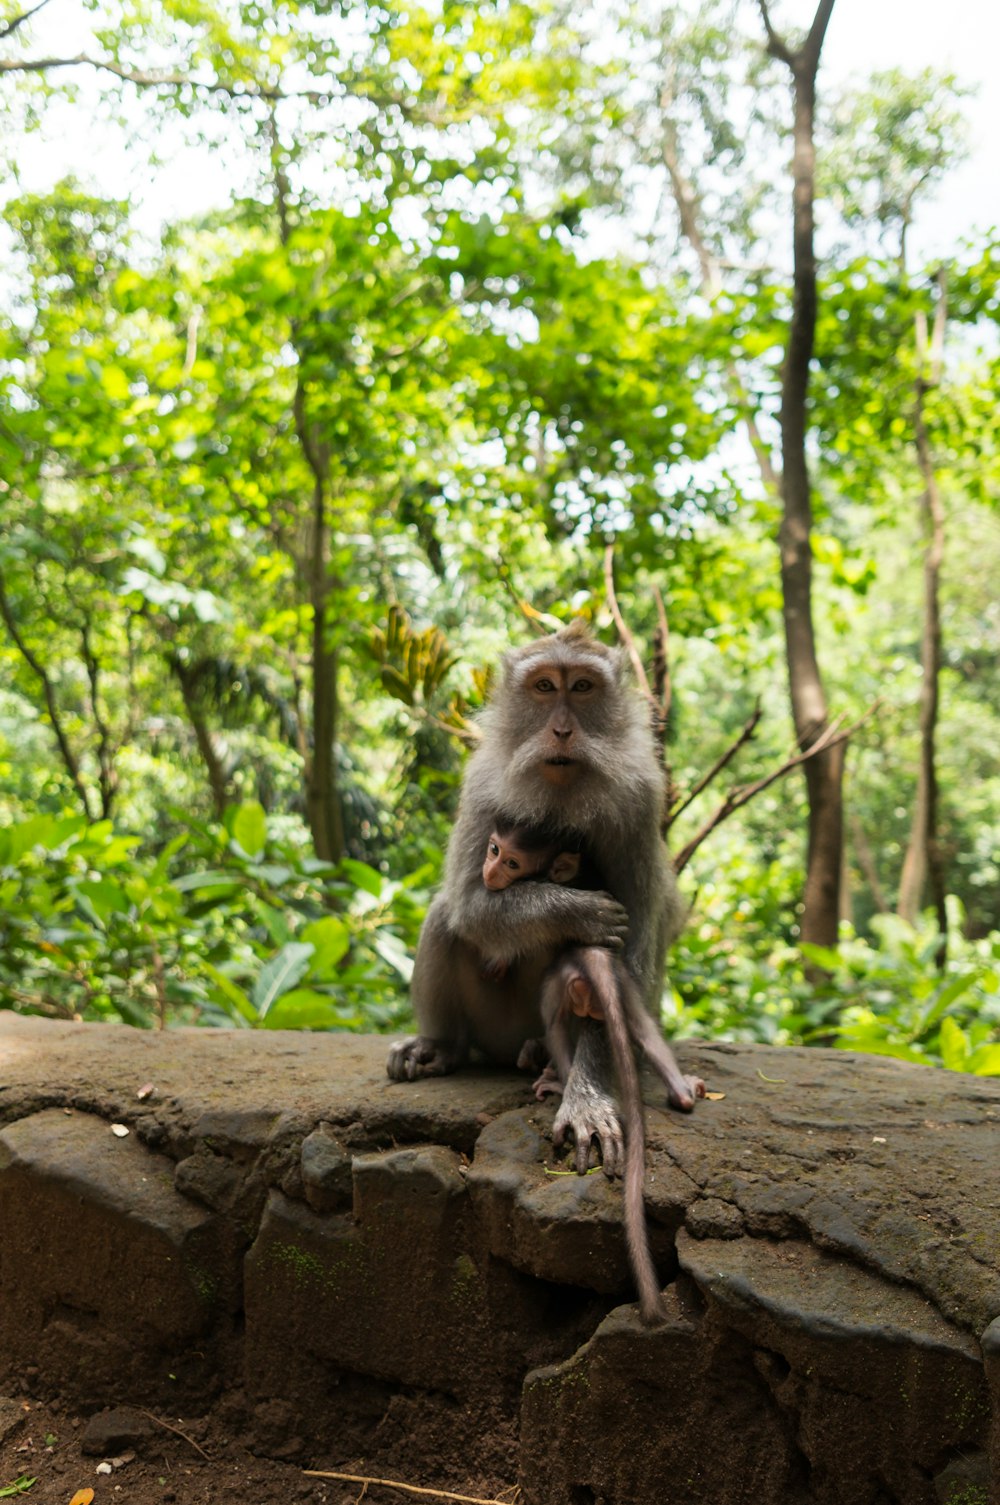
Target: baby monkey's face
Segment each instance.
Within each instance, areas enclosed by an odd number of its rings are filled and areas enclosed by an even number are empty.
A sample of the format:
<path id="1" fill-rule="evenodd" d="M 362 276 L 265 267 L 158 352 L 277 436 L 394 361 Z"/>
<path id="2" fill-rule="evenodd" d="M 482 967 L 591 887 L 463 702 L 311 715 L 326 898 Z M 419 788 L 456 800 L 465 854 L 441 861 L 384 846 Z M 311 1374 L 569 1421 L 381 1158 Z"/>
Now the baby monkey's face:
<path id="1" fill-rule="evenodd" d="M 483 868 L 483 883 L 490 891 L 502 891 L 518 880 L 540 875 L 554 856 L 552 850 L 529 851 L 517 845 L 516 841 L 509 837 L 501 839 L 495 832 L 489 837 L 487 853 Z"/>
<path id="2" fill-rule="evenodd" d="M 486 888 L 492 891 L 502 891 L 513 883 L 528 878 L 546 878 L 550 881 L 561 884 L 571 883 L 580 869 L 580 857 L 578 853 L 561 852 L 555 847 L 529 849 L 518 842 L 517 833 L 502 838 L 495 832 L 489 837 L 487 854 L 483 868 L 483 881 Z"/>

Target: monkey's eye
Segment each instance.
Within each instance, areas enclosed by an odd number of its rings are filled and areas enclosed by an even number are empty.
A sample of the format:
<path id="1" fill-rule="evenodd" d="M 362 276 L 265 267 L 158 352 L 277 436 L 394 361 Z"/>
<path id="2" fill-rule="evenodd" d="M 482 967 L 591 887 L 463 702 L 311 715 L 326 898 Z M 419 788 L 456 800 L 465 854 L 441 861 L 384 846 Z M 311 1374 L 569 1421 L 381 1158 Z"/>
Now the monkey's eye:
<path id="1" fill-rule="evenodd" d="M 499 856 L 499 847 L 497 843 L 491 840 L 488 845 L 488 849 L 489 855 L 495 857 Z"/>
<path id="2" fill-rule="evenodd" d="M 519 871 L 519 864 L 515 859 L 507 858 L 505 864 L 509 870 L 514 872 Z"/>
<path id="3" fill-rule="evenodd" d="M 541 678 L 535 682 L 535 689 L 544 692 L 550 692 L 554 690 L 555 686 L 551 680 L 547 678 Z"/>
<path id="4" fill-rule="evenodd" d="M 572 690 L 577 693 L 587 694 L 594 689 L 594 682 L 584 678 L 574 682 L 572 686 Z"/>

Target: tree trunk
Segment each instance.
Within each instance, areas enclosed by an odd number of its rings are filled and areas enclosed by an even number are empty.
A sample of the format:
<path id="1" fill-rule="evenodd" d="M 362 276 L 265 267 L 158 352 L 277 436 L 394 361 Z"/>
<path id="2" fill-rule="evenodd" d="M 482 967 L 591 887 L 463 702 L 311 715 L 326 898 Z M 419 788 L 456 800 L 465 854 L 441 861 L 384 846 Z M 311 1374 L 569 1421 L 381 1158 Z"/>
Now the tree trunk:
<path id="1" fill-rule="evenodd" d="M 180 686 L 183 701 L 207 775 L 215 814 L 221 819 L 228 802 L 228 781 L 223 763 L 218 753 L 199 700 L 192 671 L 175 658 L 171 658 L 171 666 Z"/>
<path id="2" fill-rule="evenodd" d="M 335 760 L 338 724 L 338 654 L 327 641 L 329 603 L 335 587 L 329 573 L 327 500 L 328 462 L 325 450 L 310 430 L 305 409 L 305 393 L 301 382 L 297 385 L 294 401 L 296 429 L 302 449 L 313 476 L 313 496 L 307 572 L 312 616 L 312 748 L 305 767 L 307 816 L 316 854 L 322 860 L 336 862 L 344 855 L 344 827 Z"/>
<path id="3" fill-rule="evenodd" d="M 793 226 L 793 304 L 782 376 L 781 419 L 783 516 L 779 532 L 784 626 L 792 713 L 799 747 L 806 751 L 827 726 L 828 712 L 816 651 L 811 602 L 811 486 L 806 454 L 809 372 L 814 342 L 817 298 L 814 241 L 814 133 L 815 81 L 823 40 L 835 0 L 821 0 L 805 43 L 793 53 L 772 28 L 765 0 L 759 0 L 770 52 L 790 68 L 794 85 Z M 839 743 L 824 750 L 804 764 L 809 806 L 807 866 L 800 940 L 829 947 L 837 942 L 843 839 L 842 782 L 845 748 Z"/>
<path id="4" fill-rule="evenodd" d="M 920 737 L 920 758 L 911 831 L 900 879 L 897 913 L 911 923 L 917 922 L 925 887 L 929 886 L 942 940 L 938 961 L 943 965 L 947 947 L 946 881 L 938 831 L 938 792 L 935 745 L 939 706 L 939 684 L 942 652 L 939 595 L 945 541 L 943 504 L 934 468 L 933 456 L 925 421 L 925 396 L 939 379 L 946 319 L 944 276 L 939 277 L 940 296 L 936 315 L 931 375 L 928 380 L 922 369 L 926 359 L 926 329 L 918 320 L 917 349 L 919 370 L 915 386 L 914 432 L 918 461 L 924 483 L 922 510 L 926 544 L 924 560 L 924 614 L 921 650 Z"/>
<path id="5" fill-rule="evenodd" d="M 306 409 L 306 393 L 300 370 L 293 399 L 293 414 L 297 439 L 314 482 L 306 561 L 299 561 L 301 573 L 305 576 L 312 613 L 311 666 L 312 692 L 312 741 L 304 760 L 306 815 L 317 857 L 324 861 L 339 862 L 345 850 L 343 816 L 335 758 L 338 728 L 338 653 L 328 642 L 328 607 L 338 585 L 329 574 L 329 526 L 328 517 L 329 451 L 310 426 Z M 292 229 L 289 213 L 288 183 L 274 109 L 267 125 L 280 242 L 287 248 Z M 290 339 L 301 361 L 299 326 L 293 321 Z"/>

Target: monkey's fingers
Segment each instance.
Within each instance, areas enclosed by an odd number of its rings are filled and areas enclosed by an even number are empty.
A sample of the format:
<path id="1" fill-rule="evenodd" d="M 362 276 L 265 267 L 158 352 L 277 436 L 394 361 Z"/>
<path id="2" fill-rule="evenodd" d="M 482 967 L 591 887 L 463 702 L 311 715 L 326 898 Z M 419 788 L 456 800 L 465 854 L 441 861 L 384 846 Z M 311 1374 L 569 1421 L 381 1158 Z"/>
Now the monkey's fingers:
<path id="1" fill-rule="evenodd" d="M 387 1063 L 387 1074 L 395 1081 L 412 1081 L 427 1076 L 444 1075 L 456 1070 L 460 1062 L 460 1054 L 455 1048 L 427 1037 L 410 1037 L 392 1048 Z"/>
<path id="2" fill-rule="evenodd" d="M 593 934 L 585 939 L 587 943 L 615 951 L 621 950 L 627 941 L 629 933 L 629 920 L 627 911 L 610 893 L 600 892 L 593 896 L 595 901 L 594 912 L 595 929 Z"/>

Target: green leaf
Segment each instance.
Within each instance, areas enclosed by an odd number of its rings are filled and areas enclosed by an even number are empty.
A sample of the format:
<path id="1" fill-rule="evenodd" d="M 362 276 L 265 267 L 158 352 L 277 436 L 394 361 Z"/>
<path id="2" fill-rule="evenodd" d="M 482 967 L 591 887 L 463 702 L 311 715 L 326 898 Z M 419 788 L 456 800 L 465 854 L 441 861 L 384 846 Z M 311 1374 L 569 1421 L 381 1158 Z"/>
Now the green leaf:
<path id="1" fill-rule="evenodd" d="M 174 880 L 174 887 L 183 892 L 199 891 L 209 889 L 231 889 L 236 892 L 239 886 L 238 880 L 232 873 L 221 870 L 206 870 L 199 872 L 184 874 Z"/>
<path id="2" fill-rule="evenodd" d="M 372 943 L 376 952 L 386 962 L 408 983 L 412 977 L 413 961 L 400 940 L 389 931 L 383 931 L 375 935 Z"/>
<path id="3" fill-rule="evenodd" d="M 259 1019 L 264 1019 L 275 1000 L 293 988 L 307 972 L 313 952 L 312 945 L 299 942 L 291 942 L 284 946 L 262 969 L 250 995 Z"/>
<path id="4" fill-rule="evenodd" d="M 206 960 L 202 960 L 198 963 L 202 971 L 209 977 L 228 1004 L 232 1005 L 236 1015 L 252 1025 L 257 1022 L 257 1013 L 246 992 L 221 970 Z"/>
<path id="5" fill-rule="evenodd" d="M 376 898 L 381 898 L 383 890 L 383 879 L 381 874 L 367 864 L 354 859 L 344 859 L 341 865 L 341 870 L 356 888 L 361 889 Z"/>
<path id="6" fill-rule="evenodd" d="M 266 1028 L 319 1029 L 338 1027 L 341 1023 L 341 1014 L 334 999 L 313 989 L 292 989 L 278 999 L 268 1013 L 264 1022 Z"/>
<path id="7" fill-rule="evenodd" d="M 299 941 L 313 945 L 314 952 L 309 969 L 310 976 L 327 979 L 350 948 L 351 935 L 346 923 L 334 916 L 328 916 L 306 925 L 299 935 Z"/>
<path id="8" fill-rule="evenodd" d="M 106 924 L 112 913 L 127 913 L 131 907 L 127 894 L 119 885 L 108 879 L 101 880 L 80 880 L 73 883 L 72 888 L 76 894 L 87 902 L 102 924 Z"/>
<path id="9" fill-rule="evenodd" d="M 799 948 L 805 958 L 824 970 L 833 972 L 843 967 L 844 959 L 836 949 L 803 942 Z"/>
<path id="10" fill-rule="evenodd" d="M 943 1064 L 948 1070 L 961 1071 L 966 1070 L 969 1056 L 969 1042 L 965 1033 L 952 1017 L 946 1017 L 942 1023 L 938 1043 Z"/>
<path id="11" fill-rule="evenodd" d="M 247 856 L 254 857 L 264 850 L 267 838 L 267 827 L 266 816 L 262 806 L 255 800 L 240 805 L 233 818 L 231 830 L 233 838 L 239 845 Z"/>
<path id="12" fill-rule="evenodd" d="M 37 1481 L 37 1476 L 30 1478 L 26 1475 L 22 1475 L 12 1483 L 0 1489 L 0 1498 L 9 1498 L 27 1492 Z"/>
<path id="13" fill-rule="evenodd" d="M 1000 1076 L 1000 1044 L 988 1044 L 977 1047 L 970 1055 L 966 1064 L 965 1069 L 977 1075 Z"/>

